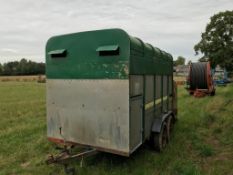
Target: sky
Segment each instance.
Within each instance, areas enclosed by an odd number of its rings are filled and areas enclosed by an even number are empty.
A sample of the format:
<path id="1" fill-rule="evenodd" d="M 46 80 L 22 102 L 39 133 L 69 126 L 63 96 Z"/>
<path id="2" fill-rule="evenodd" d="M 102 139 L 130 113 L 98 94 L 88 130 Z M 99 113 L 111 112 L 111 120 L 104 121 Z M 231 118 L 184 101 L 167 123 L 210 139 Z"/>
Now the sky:
<path id="1" fill-rule="evenodd" d="M 233 10 L 233 0 L 141 0 L 64 0 L 41 0 L 37 1 L 29 0 L 0 0 L 0 63 L 16 60 L 24 58 L 39 62 L 45 62 L 45 46 L 47 41 L 51 36 L 70 33 L 108 28 L 123 28 L 129 35 L 138 37 L 145 42 L 153 45 L 172 54 L 175 60 L 178 56 L 182 56 L 189 60 L 196 61 L 200 56 L 196 56 L 193 47 L 201 38 L 201 33 L 205 31 L 205 26 L 210 20 L 211 16 L 221 11 L 229 10 Z"/>

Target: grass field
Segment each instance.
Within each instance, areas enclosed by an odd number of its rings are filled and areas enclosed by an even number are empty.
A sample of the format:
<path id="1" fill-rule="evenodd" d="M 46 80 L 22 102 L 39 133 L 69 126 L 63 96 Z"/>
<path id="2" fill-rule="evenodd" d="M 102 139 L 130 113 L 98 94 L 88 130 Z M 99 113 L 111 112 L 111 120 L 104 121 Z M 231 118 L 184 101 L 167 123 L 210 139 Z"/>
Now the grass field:
<path id="1" fill-rule="evenodd" d="M 164 175 L 168 174 L 177 175 L 197 175 L 201 174 L 220 175 L 233 175 L 233 84 L 226 87 L 218 87 L 216 97 L 208 97 L 197 99 L 189 96 L 182 86 L 179 89 L 179 99 L 178 103 L 179 107 L 179 121 L 176 123 L 174 136 L 167 148 L 163 153 L 155 153 L 149 146 L 145 145 L 136 151 L 130 158 L 126 158 L 106 153 L 101 153 L 83 160 L 83 168 L 79 168 L 80 161 L 73 162 L 80 175 L 93 174 L 106 175 L 127 174 L 144 175 L 151 174 L 155 175 L 159 174 Z M 62 167 L 45 165 L 44 161 L 49 153 L 54 152 L 54 146 L 46 140 L 46 134 L 45 87 L 45 83 L 27 82 L 0 82 L 0 175 L 19 175 L 17 174 L 29 175 L 64 174 Z"/>

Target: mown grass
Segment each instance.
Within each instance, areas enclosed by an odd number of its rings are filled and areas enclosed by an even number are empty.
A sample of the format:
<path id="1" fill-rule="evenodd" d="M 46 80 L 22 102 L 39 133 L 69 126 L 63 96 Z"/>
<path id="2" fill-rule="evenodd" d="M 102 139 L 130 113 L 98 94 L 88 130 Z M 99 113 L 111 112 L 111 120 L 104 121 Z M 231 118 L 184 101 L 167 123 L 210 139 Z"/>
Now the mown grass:
<path id="1" fill-rule="evenodd" d="M 119 174 L 130 174 L 141 175 L 145 174 L 178 175 L 200 175 L 209 174 L 213 175 L 226 174 L 233 174 L 233 85 L 218 88 L 216 96 L 197 99 L 189 96 L 182 86 L 179 89 L 179 97 L 178 101 L 179 109 L 179 121 L 176 123 L 174 136 L 167 148 L 163 153 L 154 152 L 149 146 L 145 145 L 140 148 L 129 158 L 122 157 L 105 153 L 101 153 L 83 160 L 83 167 L 80 169 L 80 161 L 73 161 L 72 163 L 80 175 L 85 174 L 110 175 Z M 54 145 L 48 142 L 46 138 L 46 121 L 45 98 L 45 84 L 33 82 L 0 82 L 0 175 L 11 175 L 26 174 L 24 175 L 64 174 L 62 167 L 53 165 L 49 166 L 45 165 L 44 161 L 49 153 L 54 152 Z"/>

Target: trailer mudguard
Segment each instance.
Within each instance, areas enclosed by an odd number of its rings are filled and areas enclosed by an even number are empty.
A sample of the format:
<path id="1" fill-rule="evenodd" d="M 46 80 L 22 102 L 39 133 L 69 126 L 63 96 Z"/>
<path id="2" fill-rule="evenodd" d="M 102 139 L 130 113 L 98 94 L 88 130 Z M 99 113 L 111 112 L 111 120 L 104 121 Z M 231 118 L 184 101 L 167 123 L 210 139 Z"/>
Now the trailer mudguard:
<path id="1" fill-rule="evenodd" d="M 163 114 L 159 117 L 156 117 L 153 122 L 151 131 L 154 132 L 155 132 L 159 133 L 161 129 L 162 123 L 169 117 L 167 116 L 173 115 L 172 111 L 168 111 L 167 113 Z"/>

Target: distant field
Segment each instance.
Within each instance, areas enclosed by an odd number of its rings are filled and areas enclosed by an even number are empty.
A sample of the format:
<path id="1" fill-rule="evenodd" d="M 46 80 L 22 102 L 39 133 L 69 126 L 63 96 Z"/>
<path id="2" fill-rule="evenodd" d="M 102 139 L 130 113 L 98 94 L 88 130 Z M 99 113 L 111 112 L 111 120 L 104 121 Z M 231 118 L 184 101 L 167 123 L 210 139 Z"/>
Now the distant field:
<path id="1" fill-rule="evenodd" d="M 174 80 L 177 81 L 186 81 L 186 77 L 184 76 L 174 76 Z"/>
<path id="2" fill-rule="evenodd" d="M 130 158 L 126 158 L 106 153 L 100 153 L 84 160 L 83 167 L 79 168 L 79 161 L 73 162 L 78 170 L 79 175 L 86 175 L 90 174 L 101 175 L 116 175 L 121 174 L 146 175 L 150 174 L 157 175 L 229 175 L 233 174 L 233 84 L 226 87 L 218 87 L 216 96 L 197 99 L 190 96 L 181 85 L 178 90 L 179 120 L 176 125 L 174 136 L 171 142 L 163 153 L 154 152 L 150 147 L 145 145 L 140 148 Z M 49 166 L 45 165 L 44 161 L 48 154 L 55 151 L 53 145 L 46 140 L 46 121 L 45 98 L 45 84 L 34 82 L 0 82 L 0 175 L 43 175 L 52 174 L 50 175 L 64 174 L 62 168 L 58 166 Z"/>
<path id="3" fill-rule="evenodd" d="M 30 75 L 28 76 L 0 76 L 0 82 L 3 81 L 1 82 L 14 81 L 23 82 L 38 81 L 39 79 L 43 79 L 43 80 L 45 79 L 45 75 Z M 175 76 L 174 79 L 176 82 L 182 82 L 186 81 L 186 77 L 180 76 Z"/>
<path id="4" fill-rule="evenodd" d="M 184 76 L 174 76 L 174 81 L 175 81 L 177 85 L 185 85 L 186 79 L 186 77 Z"/>
<path id="5" fill-rule="evenodd" d="M 43 75 L 28 75 L 26 76 L 0 76 L 0 82 L 14 81 L 21 82 L 28 82 L 33 81 L 44 80 L 45 78 L 45 76 Z"/>

